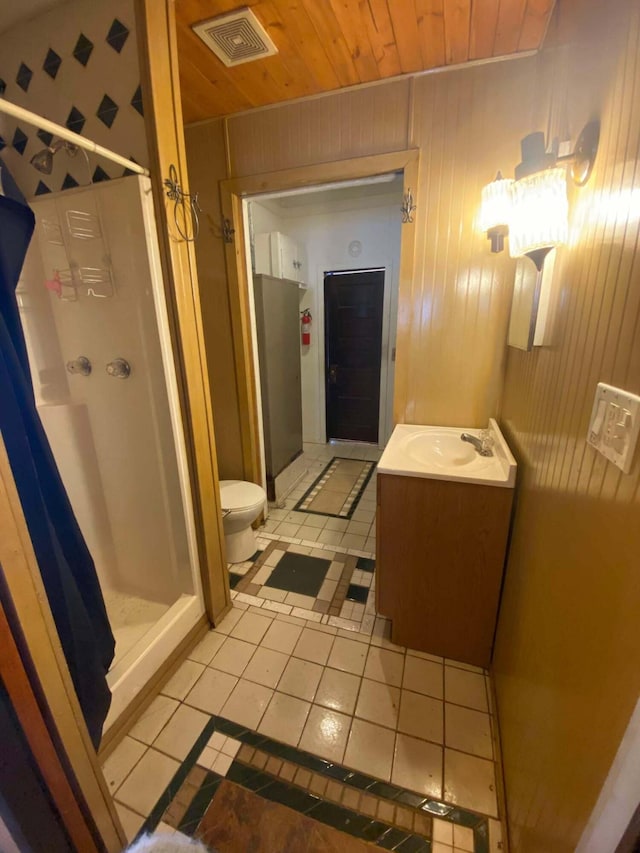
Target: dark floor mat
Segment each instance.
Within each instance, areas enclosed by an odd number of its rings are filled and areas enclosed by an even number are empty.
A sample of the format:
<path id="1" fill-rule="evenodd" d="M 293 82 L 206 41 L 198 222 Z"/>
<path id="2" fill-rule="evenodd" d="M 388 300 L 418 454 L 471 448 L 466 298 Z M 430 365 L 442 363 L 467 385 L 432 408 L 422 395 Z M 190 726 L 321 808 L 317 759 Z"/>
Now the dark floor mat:
<path id="1" fill-rule="evenodd" d="M 331 564 L 329 560 L 293 553 L 287 551 L 279 561 L 264 586 L 276 588 L 304 595 L 316 597 L 324 581 Z"/>

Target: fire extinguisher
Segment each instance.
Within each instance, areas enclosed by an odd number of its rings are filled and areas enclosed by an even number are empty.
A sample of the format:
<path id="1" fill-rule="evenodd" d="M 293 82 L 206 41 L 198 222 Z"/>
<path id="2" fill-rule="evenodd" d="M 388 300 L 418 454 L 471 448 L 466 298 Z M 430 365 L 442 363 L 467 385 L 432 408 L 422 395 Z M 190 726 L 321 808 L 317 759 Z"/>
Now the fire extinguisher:
<path id="1" fill-rule="evenodd" d="M 311 342 L 311 331 L 312 317 L 309 309 L 306 309 L 301 312 L 301 337 L 303 346 L 308 346 Z"/>

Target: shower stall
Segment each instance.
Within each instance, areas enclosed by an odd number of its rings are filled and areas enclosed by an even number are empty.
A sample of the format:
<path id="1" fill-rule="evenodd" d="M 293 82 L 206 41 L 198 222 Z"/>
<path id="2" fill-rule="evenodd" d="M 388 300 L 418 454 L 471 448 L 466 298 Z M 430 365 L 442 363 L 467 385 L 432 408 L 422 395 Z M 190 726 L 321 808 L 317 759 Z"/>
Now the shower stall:
<path id="1" fill-rule="evenodd" d="M 16 294 L 25 334 L 38 410 L 79 525 L 94 559 L 116 643 L 116 655 L 107 679 L 113 698 L 105 732 L 204 614 L 182 423 L 149 179 L 137 175 L 40 196 L 30 202 L 37 224 Z"/>

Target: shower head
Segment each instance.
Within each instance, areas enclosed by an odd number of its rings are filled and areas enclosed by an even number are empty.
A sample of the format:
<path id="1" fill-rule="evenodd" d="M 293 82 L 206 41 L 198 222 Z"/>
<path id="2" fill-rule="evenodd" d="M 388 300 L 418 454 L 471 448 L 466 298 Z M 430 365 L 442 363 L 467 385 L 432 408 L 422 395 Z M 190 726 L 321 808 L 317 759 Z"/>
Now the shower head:
<path id="1" fill-rule="evenodd" d="M 33 167 L 41 173 L 49 175 L 52 173 L 53 165 L 53 157 L 59 150 L 64 149 L 71 156 L 75 156 L 78 151 L 78 146 L 70 142 L 60 139 L 53 141 L 50 145 L 38 152 L 31 158 L 30 162 Z"/>

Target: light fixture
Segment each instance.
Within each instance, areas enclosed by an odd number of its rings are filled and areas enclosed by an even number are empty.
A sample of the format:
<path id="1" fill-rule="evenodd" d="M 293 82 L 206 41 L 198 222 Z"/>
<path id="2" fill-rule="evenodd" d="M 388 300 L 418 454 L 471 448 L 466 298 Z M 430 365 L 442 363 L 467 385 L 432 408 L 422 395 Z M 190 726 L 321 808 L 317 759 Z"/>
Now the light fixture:
<path id="1" fill-rule="evenodd" d="M 493 252 L 502 251 L 505 235 L 509 235 L 510 256 L 515 257 L 528 256 L 540 272 L 546 256 L 553 248 L 567 240 L 568 225 L 567 171 L 562 164 L 571 163 L 570 174 L 575 184 L 583 186 L 591 174 L 599 142 L 599 122 L 593 121 L 586 125 L 579 136 L 573 153 L 558 158 L 557 151 L 547 151 L 544 132 L 531 133 L 521 140 L 522 162 L 514 169 L 515 181 L 505 181 L 499 172 L 495 181 L 485 187 L 482 193 L 481 224 L 491 241 Z"/>
<path id="2" fill-rule="evenodd" d="M 568 233 L 568 206 L 566 172 L 565 168 L 551 168 L 522 178 L 514 182 L 512 193 L 512 207 L 509 231 L 509 247 L 511 257 L 528 256 L 539 270 L 541 271 L 545 256 L 556 246 L 566 242 Z"/>
<path id="3" fill-rule="evenodd" d="M 503 178 L 502 173 L 498 171 L 495 180 L 488 184 L 482 189 L 480 219 L 480 226 L 490 240 L 492 253 L 498 253 L 504 250 L 504 239 L 509 232 L 509 224 L 511 216 L 512 196 L 512 190 L 513 180 Z"/>
<path id="4" fill-rule="evenodd" d="M 42 174 L 51 175 L 53 167 L 53 157 L 59 150 L 64 149 L 69 156 L 75 156 L 78 151 L 78 146 L 62 139 L 56 139 L 48 146 L 34 155 L 30 161 L 31 165 Z"/>

